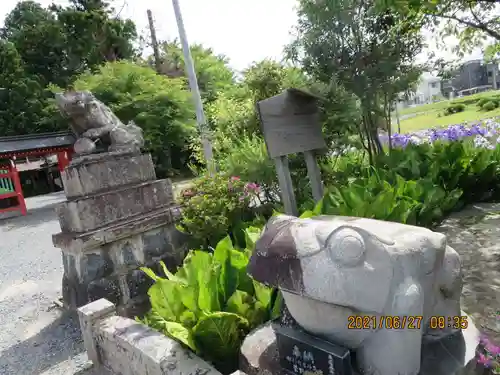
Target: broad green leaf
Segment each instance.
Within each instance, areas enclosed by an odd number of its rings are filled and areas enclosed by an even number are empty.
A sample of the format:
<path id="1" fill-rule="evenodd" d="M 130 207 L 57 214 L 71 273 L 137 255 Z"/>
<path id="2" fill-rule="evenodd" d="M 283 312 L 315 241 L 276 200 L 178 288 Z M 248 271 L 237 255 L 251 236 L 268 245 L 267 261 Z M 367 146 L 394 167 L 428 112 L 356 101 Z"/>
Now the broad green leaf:
<path id="1" fill-rule="evenodd" d="M 316 204 L 316 205 L 313 210 L 313 214 L 316 215 L 321 215 L 323 212 L 323 203 L 325 199 L 326 195 Z M 327 197 L 326 199 L 328 199 Z"/>
<path id="2" fill-rule="evenodd" d="M 165 321 L 163 324 L 163 332 L 167 335 L 185 345 L 195 352 L 197 351 L 197 348 L 194 339 L 193 341 L 193 336 L 192 331 L 181 324 L 175 322 L 169 321 Z"/>
<path id="3" fill-rule="evenodd" d="M 147 267 L 140 267 L 140 270 L 144 272 L 147 276 L 151 278 L 152 280 L 157 281 L 161 279 L 163 279 L 162 278 L 156 275 L 153 270 Z"/>
<path id="4" fill-rule="evenodd" d="M 179 318 L 179 321 L 184 327 L 191 328 L 195 326 L 197 322 L 197 318 L 194 313 L 194 312 L 189 310 L 185 310 L 181 315 Z"/>
<path id="5" fill-rule="evenodd" d="M 249 314 L 250 316 L 250 311 L 253 307 L 256 301 L 253 296 L 245 292 L 240 290 L 236 290 L 230 298 L 229 298 L 225 307 L 225 311 L 240 315 L 248 320 Z"/>
<path id="6" fill-rule="evenodd" d="M 245 236 L 246 248 L 252 250 L 255 248 L 255 244 L 260 237 L 263 230 L 255 227 L 247 227 L 245 231 Z"/>
<path id="7" fill-rule="evenodd" d="M 232 250 L 231 253 L 231 263 L 233 267 L 237 270 L 238 276 L 237 274 L 238 280 L 237 289 L 241 290 L 253 295 L 254 291 L 253 284 L 253 279 L 248 275 L 247 270 L 249 259 L 251 255 L 250 251 L 244 250 L 246 251 Z"/>
<path id="8" fill-rule="evenodd" d="M 233 267 L 232 260 L 232 255 L 235 251 L 229 236 L 227 236 L 218 243 L 214 252 L 214 259 L 221 265 L 221 269 L 219 279 L 219 292 L 221 296 L 221 304 L 224 305 L 238 287 L 238 276 L 239 270 L 235 267 Z"/>
<path id="9" fill-rule="evenodd" d="M 180 278 L 177 278 L 175 275 L 170 272 L 163 261 L 161 261 L 159 262 L 165 275 L 166 275 L 169 280 L 180 282 L 184 282 L 185 281 Z"/>
<path id="10" fill-rule="evenodd" d="M 206 313 L 209 313 L 221 310 L 219 285 L 219 279 L 221 274 L 222 266 L 219 264 L 214 263 L 210 265 L 204 270 L 199 270 L 199 286 L 198 307 Z"/>
<path id="11" fill-rule="evenodd" d="M 309 211 L 305 211 L 298 217 L 301 218 L 310 218 L 316 216 L 316 215 L 313 211 L 307 210 Z"/>
<path id="12" fill-rule="evenodd" d="M 281 311 L 283 302 L 283 298 L 281 292 L 277 291 L 276 290 L 277 293 L 276 298 L 274 302 L 272 307 L 270 319 L 276 319 L 281 316 Z"/>
<path id="13" fill-rule="evenodd" d="M 219 311 L 210 314 L 200 319 L 192 331 L 195 344 L 200 352 L 210 354 L 212 360 L 217 361 L 222 361 L 233 356 L 237 356 L 239 352 L 243 338 L 248 329 L 248 321 L 239 315 L 232 313 Z"/>
<path id="14" fill-rule="evenodd" d="M 369 205 L 368 211 L 373 213 L 374 217 L 378 219 L 383 220 L 389 217 L 392 212 L 394 208 L 395 198 L 394 189 L 384 191 L 380 192 L 375 198 Z"/>
<path id="15" fill-rule="evenodd" d="M 254 280 L 253 283 L 256 298 L 266 309 L 271 307 L 270 306 L 273 292 L 273 289 L 262 284 Z"/>
<path id="16" fill-rule="evenodd" d="M 170 321 L 177 321 L 184 309 L 183 303 L 182 303 L 180 291 L 177 284 L 173 281 L 162 279 L 158 279 L 151 287 L 148 292 L 153 310 L 164 319 Z"/>

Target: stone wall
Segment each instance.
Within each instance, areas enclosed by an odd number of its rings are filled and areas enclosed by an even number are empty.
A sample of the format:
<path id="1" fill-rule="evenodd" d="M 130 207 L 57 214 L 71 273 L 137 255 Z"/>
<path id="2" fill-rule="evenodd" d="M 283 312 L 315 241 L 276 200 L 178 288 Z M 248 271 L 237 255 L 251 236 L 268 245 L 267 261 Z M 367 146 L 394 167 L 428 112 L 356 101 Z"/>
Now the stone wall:
<path id="1" fill-rule="evenodd" d="M 72 162 L 62 175 L 67 201 L 60 204 L 56 209 L 59 217 L 61 232 L 53 236 L 53 244 L 62 250 L 64 270 L 63 281 L 63 301 L 67 308 L 74 309 L 101 298 L 106 298 L 116 304 L 120 314 L 130 316 L 142 313 L 148 306 L 147 291 L 152 281 L 137 268 L 144 265 L 159 271 L 159 260 L 164 261 L 171 270 L 181 264 L 187 250 L 186 238 L 174 228 L 180 212 L 174 201 L 170 179 L 156 180 L 153 164 L 150 155 L 128 155 L 108 153 L 83 157 Z"/>
<path id="2" fill-rule="evenodd" d="M 133 320 L 116 315 L 115 306 L 110 302 L 104 299 L 100 299 L 83 307 L 78 310 L 81 328 L 85 346 L 89 358 L 97 368 L 102 366 L 115 374 L 128 375 L 222 375 L 216 369 L 174 340 L 148 327 Z"/>

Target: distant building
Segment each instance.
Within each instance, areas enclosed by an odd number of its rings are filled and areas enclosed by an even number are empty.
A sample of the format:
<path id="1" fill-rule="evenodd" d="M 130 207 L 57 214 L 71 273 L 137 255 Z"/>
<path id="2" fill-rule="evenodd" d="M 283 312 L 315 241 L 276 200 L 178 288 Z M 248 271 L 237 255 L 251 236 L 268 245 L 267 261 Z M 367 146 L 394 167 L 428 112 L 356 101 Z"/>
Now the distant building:
<path id="1" fill-rule="evenodd" d="M 441 90 L 441 78 L 438 77 L 428 72 L 424 72 L 421 76 L 417 87 L 415 92 L 411 93 L 407 101 L 406 105 L 416 105 L 430 103 L 439 100 L 440 97 L 442 97 Z"/>
<path id="2" fill-rule="evenodd" d="M 498 66 L 498 64 L 486 63 L 482 60 L 471 60 L 462 64 L 452 79 L 442 80 L 441 89 L 443 96 L 450 98 L 451 95 L 456 96 L 463 96 L 500 87 L 500 76 Z"/>

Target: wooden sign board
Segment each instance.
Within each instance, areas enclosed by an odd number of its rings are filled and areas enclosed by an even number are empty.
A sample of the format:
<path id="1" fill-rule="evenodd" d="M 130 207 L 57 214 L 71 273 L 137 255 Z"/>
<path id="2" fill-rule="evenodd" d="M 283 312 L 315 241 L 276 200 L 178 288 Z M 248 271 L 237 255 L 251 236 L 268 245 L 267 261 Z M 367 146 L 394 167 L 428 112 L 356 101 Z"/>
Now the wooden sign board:
<path id="1" fill-rule="evenodd" d="M 269 155 L 272 158 L 289 155 L 290 154 L 322 149 L 326 148 L 321 129 L 317 104 L 318 97 L 304 91 L 296 89 L 289 89 L 280 94 L 275 96 L 261 101 L 257 103 L 257 107 L 261 122 L 262 129 Z"/>

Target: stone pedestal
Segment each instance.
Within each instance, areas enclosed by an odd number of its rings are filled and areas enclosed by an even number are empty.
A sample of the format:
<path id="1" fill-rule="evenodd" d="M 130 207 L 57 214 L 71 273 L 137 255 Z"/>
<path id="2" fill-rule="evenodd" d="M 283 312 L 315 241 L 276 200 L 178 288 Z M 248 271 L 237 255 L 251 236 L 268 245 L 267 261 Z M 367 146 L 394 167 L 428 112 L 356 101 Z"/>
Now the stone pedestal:
<path id="1" fill-rule="evenodd" d="M 157 180 L 150 155 L 107 153 L 81 157 L 74 160 L 62 174 L 62 178 L 67 199 L 56 208 L 59 218 L 61 232 L 53 236 L 54 246 L 62 250 L 64 268 L 63 283 L 63 300 L 66 307 L 72 310 L 104 297 L 117 305 L 118 314 L 129 316 L 140 313 L 148 306 L 147 291 L 152 282 L 138 268 L 145 265 L 159 271 L 158 262 L 163 259 L 168 268 L 174 269 L 181 264 L 187 249 L 185 237 L 175 229 L 175 222 L 179 214 L 179 209 L 174 203 L 172 186 L 169 179 Z"/>
<path id="2" fill-rule="evenodd" d="M 479 339 L 479 332 L 471 320 L 469 319 L 468 327 L 447 337 L 431 341 L 423 340 L 422 345 L 421 367 L 418 375 L 482 375 L 489 374 L 477 360 L 476 352 L 480 346 Z M 299 371 L 297 373 L 284 370 L 280 365 L 281 357 L 290 353 L 279 353 L 276 333 L 269 322 L 247 335 L 241 347 L 239 368 L 248 375 L 298 375 L 306 373 Z M 365 374 L 356 369 L 355 352 L 353 352 L 353 375 L 372 375 L 371 371 Z"/>

